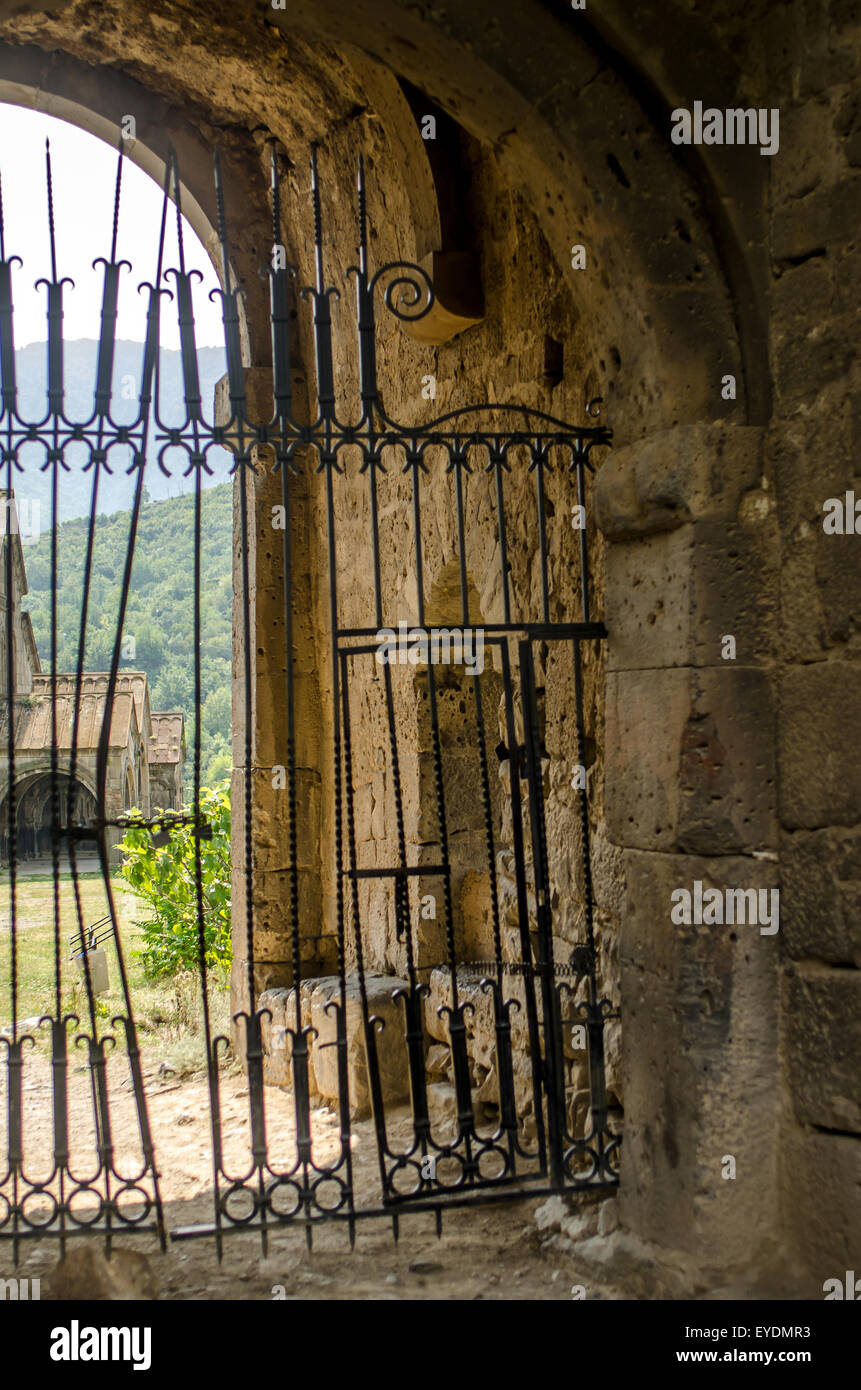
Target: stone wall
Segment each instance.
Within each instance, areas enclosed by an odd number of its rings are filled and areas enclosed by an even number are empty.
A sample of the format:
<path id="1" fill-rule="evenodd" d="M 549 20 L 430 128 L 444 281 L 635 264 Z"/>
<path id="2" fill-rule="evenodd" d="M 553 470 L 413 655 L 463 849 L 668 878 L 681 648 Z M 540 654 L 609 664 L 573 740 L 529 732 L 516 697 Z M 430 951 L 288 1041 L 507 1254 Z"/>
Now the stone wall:
<path id="1" fill-rule="evenodd" d="M 859 498 L 860 378 L 856 344 L 861 266 L 857 233 L 861 203 L 861 124 L 856 65 L 861 18 L 853 5 L 793 6 L 786 30 L 769 25 L 772 79 L 784 94 L 782 155 L 774 161 L 769 228 L 771 333 L 770 358 L 775 385 L 775 412 L 766 438 L 766 468 L 775 488 L 775 529 L 779 531 L 777 718 L 778 837 L 784 908 L 780 977 L 781 1060 L 784 1089 L 782 1192 L 800 1246 L 818 1283 L 856 1266 L 861 1232 L 861 751 L 851 730 L 858 727 L 861 644 L 861 546 L 858 535 L 825 533 L 826 502 L 854 489 Z"/>

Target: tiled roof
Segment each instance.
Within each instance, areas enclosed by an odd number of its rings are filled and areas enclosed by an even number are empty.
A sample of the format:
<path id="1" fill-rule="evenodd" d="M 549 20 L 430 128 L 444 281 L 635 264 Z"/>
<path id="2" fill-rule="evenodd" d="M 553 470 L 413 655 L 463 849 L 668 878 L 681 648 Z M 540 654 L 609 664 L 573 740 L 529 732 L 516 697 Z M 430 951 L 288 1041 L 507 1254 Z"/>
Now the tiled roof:
<path id="1" fill-rule="evenodd" d="M 20 752 L 39 751 L 52 746 L 51 675 L 43 673 L 34 677 L 32 695 L 19 706 L 15 748 Z M 144 672 L 119 672 L 114 700 L 109 743 L 109 747 L 124 747 L 141 724 L 147 702 L 147 678 Z M 83 676 L 77 742 L 79 751 L 97 749 L 105 714 L 105 705 L 109 676 L 105 673 L 88 673 Z M 62 750 L 71 750 L 74 718 L 76 677 L 72 673 L 58 673 L 56 677 L 56 705 L 57 747 Z"/>

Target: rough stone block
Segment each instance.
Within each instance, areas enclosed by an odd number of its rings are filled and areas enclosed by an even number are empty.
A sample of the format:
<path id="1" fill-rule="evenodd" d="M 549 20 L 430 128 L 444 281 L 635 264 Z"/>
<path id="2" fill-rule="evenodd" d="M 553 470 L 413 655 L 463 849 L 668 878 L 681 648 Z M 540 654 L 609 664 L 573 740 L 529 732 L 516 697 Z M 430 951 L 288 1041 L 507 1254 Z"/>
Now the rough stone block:
<path id="1" fill-rule="evenodd" d="M 263 991 L 258 998 L 258 1009 L 265 1012 L 260 1024 L 263 1050 L 264 1080 L 266 1084 L 293 1088 L 292 1057 L 292 1038 L 287 1030 L 295 1030 L 295 990 L 281 987 Z M 311 1025 L 311 999 L 316 980 L 305 980 L 300 984 L 301 1024 L 303 1028 Z M 312 1055 L 309 1070 L 311 1092 L 317 1091 L 315 1080 Z"/>
<path id="2" fill-rule="evenodd" d="M 436 1082 L 427 1086 L 428 1111 L 432 1129 L 438 1141 L 456 1128 L 457 1108 L 457 1098 L 454 1086 L 445 1082 Z"/>
<path id="3" fill-rule="evenodd" d="M 662 432 L 613 452 L 600 468 L 595 485 L 594 498 L 598 526 L 609 540 L 622 540 L 674 529 L 692 520 L 736 521 L 742 495 L 760 485 L 763 432 L 757 427 L 743 427 L 718 423 L 690 425 Z"/>
<path id="4" fill-rule="evenodd" d="M 468 1056 L 473 1077 L 479 1080 L 478 1098 L 495 1104 L 498 1096 L 495 1019 L 492 994 L 481 989 L 481 971 L 462 966 L 458 976 L 459 1001 L 472 1007 L 465 1010 Z M 511 1010 L 513 1074 L 517 1110 L 521 1117 L 530 1111 L 533 1101 L 532 1063 L 530 1054 L 524 980 L 515 974 L 504 976 L 504 999 L 516 999 L 521 1007 Z M 449 1038 L 447 1016 L 438 1014 L 441 1006 L 451 1006 L 450 976 L 447 968 L 437 968 L 430 973 L 428 996 L 424 999 L 424 1020 L 427 1033 L 439 1043 L 447 1044 Z M 569 1084 L 582 1084 L 587 1069 L 580 1053 L 571 1058 L 568 1070 Z"/>
<path id="5" fill-rule="evenodd" d="M 115 1249 L 109 1258 L 97 1247 L 95 1241 L 70 1246 L 66 1255 L 51 1268 L 48 1277 L 48 1292 L 51 1299 L 63 1301 L 153 1301 L 159 1298 L 161 1293 L 160 1281 L 154 1272 L 148 1257 L 138 1251 Z"/>
<path id="6" fill-rule="evenodd" d="M 608 670 L 688 666 L 725 666 L 721 640 L 727 633 L 735 637 L 737 665 L 760 664 L 773 656 L 776 620 L 777 558 L 775 531 L 767 515 L 748 525 L 704 522 L 610 547 L 606 561 L 607 586 L 605 616 L 610 635 L 607 645 Z"/>
<path id="7" fill-rule="evenodd" d="M 391 976 L 366 976 L 369 1012 L 382 1020 L 383 1028 L 377 1026 L 375 1037 L 384 1102 L 390 1103 L 403 1099 L 409 1095 L 409 1079 L 404 1027 L 403 1005 L 393 998 L 395 991 L 407 988 L 406 981 Z M 324 1097 L 337 1098 L 339 1094 L 336 1010 L 328 1007 L 340 1003 L 340 982 L 336 976 L 316 981 L 311 1001 L 311 1024 L 317 1031 L 312 1051 L 318 1088 Z M 351 1117 L 358 1118 L 368 1115 L 371 1109 L 361 997 L 357 978 L 350 976 L 347 981 L 346 1002 L 347 1065 Z"/>
<path id="8" fill-rule="evenodd" d="M 857 662 L 832 661 L 792 668 L 782 674 L 779 686 L 779 753 L 781 822 L 787 829 L 811 829 L 834 824 L 851 824 L 861 819 L 861 742 L 857 737 L 861 668 Z"/>
<path id="9" fill-rule="evenodd" d="M 828 498 L 843 497 L 849 488 L 861 493 L 861 473 L 856 473 L 851 461 L 858 459 L 861 442 L 861 411 L 854 396 L 846 400 L 846 382 L 841 382 L 830 399 L 826 390 L 809 410 L 772 425 L 768 435 L 767 465 L 775 480 L 779 521 L 783 540 L 780 579 L 780 613 L 782 660 L 786 663 L 819 661 L 826 650 L 852 642 L 861 600 L 861 551 L 854 536 L 827 535 L 823 530 L 824 504 Z"/>
<path id="10" fill-rule="evenodd" d="M 802 325 L 805 331 L 813 327 L 827 312 L 831 300 L 832 282 L 830 268 L 825 257 L 817 257 L 787 269 L 775 283 L 772 295 L 775 334 L 779 341 L 785 335 Z"/>
<path id="11" fill-rule="evenodd" d="M 591 1098 L 589 1089 L 572 1089 L 566 1089 L 566 1116 L 569 1133 L 576 1138 L 582 1138 L 588 1133 L 591 1127 Z"/>
<path id="12" fill-rule="evenodd" d="M 471 830 L 482 830 L 484 825 L 480 785 L 479 760 L 474 751 L 460 753 L 448 752 L 443 753 L 443 773 L 447 830 L 449 835 L 456 835 Z M 426 810 L 423 817 L 435 829 L 437 824 L 436 805 L 436 781 L 433 758 L 430 754 L 423 754 L 420 762 L 419 805 Z"/>
<path id="13" fill-rule="evenodd" d="M 254 947 L 256 961 L 280 960 L 290 953 L 289 876 L 285 870 L 259 873 L 255 885 L 254 918 Z M 322 902 L 320 881 L 316 874 L 304 869 L 298 873 L 298 895 L 300 928 L 303 960 L 311 959 L 313 953 L 310 943 L 320 930 L 322 923 Z M 240 932 L 244 923 L 244 903 L 240 904 L 234 896 L 234 939 L 244 943 Z"/>
<path id="14" fill-rule="evenodd" d="M 820 398 L 810 410 L 801 415 L 775 421 L 769 428 L 766 445 L 766 465 L 775 482 L 780 528 L 785 537 L 791 535 L 794 545 L 805 538 L 802 522 L 811 530 L 822 530 L 823 502 L 827 497 L 842 494 L 850 483 L 847 477 L 846 457 L 851 451 L 851 412 Z M 813 456 L 817 461 L 817 467 L 810 467 Z M 845 383 L 840 396 L 845 398 Z"/>
<path id="15" fill-rule="evenodd" d="M 821 529 L 821 514 L 811 536 L 814 569 L 813 580 L 816 602 L 809 604 L 811 590 L 807 590 L 809 606 L 815 615 L 818 610 L 821 617 L 816 634 L 819 650 L 813 654 L 816 660 L 823 648 L 837 648 L 846 646 L 854 639 L 858 626 L 858 616 L 861 611 L 861 548 L 858 544 L 858 537 L 853 535 L 828 535 Z M 847 489 L 841 485 L 834 492 L 823 493 L 821 502 L 836 495 L 842 499 Z M 861 496 L 861 478 L 855 483 L 856 495 Z"/>
<path id="16" fill-rule="evenodd" d="M 614 843 L 636 847 L 718 854 L 768 848 L 776 842 L 775 788 L 770 683 L 763 672 L 750 668 L 732 669 L 728 662 L 725 669 L 687 669 L 608 673 L 607 688 L 606 785 L 608 829 Z"/>
<path id="17" fill-rule="evenodd" d="M 775 161 L 774 180 L 777 207 L 792 207 L 792 201 L 806 197 L 828 177 L 829 164 L 833 162 L 830 106 L 828 102 L 809 101 L 780 112 L 780 159 Z"/>
<path id="18" fill-rule="evenodd" d="M 628 851 L 625 856 L 627 896 L 620 947 L 621 995 L 624 1005 L 623 1069 L 625 1121 L 620 1198 L 624 1224 L 642 1239 L 689 1250 L 704 1262 L 712 1258 L 749 1263 L 774 1234 L 777 1221 L 776 1175 L 779 1080 L 777 986 L 778 938 L 760 935 L 757 925 L 676 926 L 670 920 L 671 891 L 699 880 L 714 887 L 771 887 L 777 866 L 745 857 L 709 859 Z M 720 1168 L 725 1155 L 733 1154 L 744 1182 L 723 1181 Z"/>
<path id="19" fill-rule="evenodd" d="M 782 1181 L 787 1221 L 794 1235 L 798 1250 L 810 1270 L 815 1290 L 812 1296 L 822 1298 L 825 1279 L 843 1278 L 848 1268 L 859 1272 L 858 1252 L 861 1247 L 861 1141 L 856 1138 L 809 1131 L 793 1124 L 782 1138 L 783 1164 Z"/>
<path id="20" fill-rule="evenodd" d="M 808 322 L 803 333 L 788 333 L 777 356 L 777 394 L 783 410 L 787 411 L 800 404 L 805 404 L 831 382 L 844 380 L 855 358 L 856 352 L 855 330 L 858 314 L 853 313 L 840 318 L 830 316 L 824 327 Z"/>
<path id="21" fill-rule="evenodd" d="M 832 248 L 843 242 L 854 239 L 861 214 L 861 177 L 856 175 L 814 193 L 802 201 L 794 202 L 777 212 L 772 225 L 772 253 L 777 260 L 797 260 L 822 248 Z"/>
<path id="22" fill-rule="evenodd" d="M 466 1016 L 467 1034 L 470 1044 L 470 1053 L 483 1067 L 491 1068 L 495 1051 L 495 1039 L 492 998 L 490 993 L 481 990 L 479 977 L 475 974 L 468 976 L 459 972 L 458 981 L 458 1001 L 471 1006 Z M 451 1007 L 452 998 L 450 975 L 447 969 L 442 968 L 431 971 L 428 995 L 424 1001 L 425 1025 L 429 1034 L 442 1042 L 449 1041 L 447 1015 L 440 1016 L 439 1009 Z"/>
<path id="23" fill-rule="evenodd" d="M 692 892 L 695 880 L 703 883 L 703 893 L 710 888 L 771 890 L 778 885 L 778 863 L 746 856 L 701 857 L 625 850 L 624 855 L 625 899 L 620 940 L 620 962 L 624 971 L 650 974 L 674 991 L 683 991 L 685 1001 L 710 1021 L 709 1027 L 717 1028 L 722 1017 L 726 1025 L 733 1000 L 733 974 L 737 971 L 747 974 L 750 966 L 775 971 L 782 917 L 776 934 L 761 934 L 758 923 L 678 924 L 671 920 L 674 890 L 685 888 Z"/>
<path id="24" fill-rule="evenodd" d="M 782 923 L 785 949 L 793 959 L 817 959 L 833 965 L 852 965 L 861 968 L 861 829 L 852 830 L 837 828 L 810 832 L 800 831 L 781 835 Z"/>
<path id="25" fill-rule="evenodd" d="M 788 1060 L 788 1076 L 796 1115 L 800 1121 L 824 1128 L 861 1134 L 861 971 L 794 965 L 787 972 L 784 995 Z"/>

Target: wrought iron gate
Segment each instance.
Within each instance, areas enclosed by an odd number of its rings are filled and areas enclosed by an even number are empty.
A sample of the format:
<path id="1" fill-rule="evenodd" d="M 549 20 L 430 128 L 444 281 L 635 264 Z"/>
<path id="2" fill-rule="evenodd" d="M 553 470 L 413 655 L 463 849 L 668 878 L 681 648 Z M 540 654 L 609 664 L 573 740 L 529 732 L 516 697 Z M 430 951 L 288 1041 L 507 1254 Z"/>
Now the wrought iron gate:
<path id="1" fill-rule="evenodd" d="M 418 266 L 369 266 L 363 168 L 358 171 L 358 263 L 347 271 L 355 287 L 360 399 L 352 424 L 337 416 L 331 301 L 340 292 L 327 282 L 316 153 L 311 160 L 317 283 L 301 292 L 311 301 L 316 359 L 316 418 L 299 424 L 291 397 L 291 268 L 273 255 L 270 278 L 274 411 L 265 426 L 250 422 L 240 342 L 240 289 L 232 281 L 219 164 L 215 164 L 230 421 L 217 426 L 203 416 L 195 339 L 192 278 L 183 257 L 179 170 L 173 157 L 167 172 L 135 421 L 121 426 L 112 417 L 112 378 L 121 265 L 116 254 L 123 156 L 120 149 L 110 255 L 106 258 L 95 396 L 88 420 L 69 421 L 64 406 L 62 319 L 65 280 L 57 272 L 49 157 L 48 196 L 52 258 L 47 294 L 47 405 L 37 421 L 20 416 L 13 329 L 12 269 L 0 226 L 0 451 L 9 495 L 23 476 L 22 446 L 36 444 L 52 486 L 51 547 L 56 574 L 58 498 L 70 466 L 90 472 L 92 485 L 69 762 L 61 758 L 53 697 L 50 761 L 55 961 L 55 1007 L 38 1022 L 50 1033 L 53 1103 L 52 1154 L 37 1176 L 27 1152 L 23 1079 L 32 1032 L 21 1028 L 18 1003 L 18 874 L 14 548 L 9 534 L 5 546 L 4 792 L 8 830 L 11 1028 L 0 1039 L 5 1048 L 6 1142 L 0 1165 L 0 1236 L 15 1247 L 29 1237 L 95 1235 L 166 1232 L 138 1043 L 110 872 L 110 834 L 122 821 L 105 816 L 109 728 L 122 658 L 123 627 L 149 455 L 183 451 L 194 482 L 195 706 L 194 783 L 190 805 L 180 817 L 148 822 L 155 835 L 190 824 L 198 846 L 195 873 L 212 1135 L 213 1221 L 172 1235 L 222 1234 L 289 1223 L 348 1222 L 363 1215 L 425 1210 L 513 1195 L 616 1184 L 619 1139 L 608 1127 L 603 1039 L 610 1003 L 598 995 L 586 777 L 575 779 L 582 939 L 566 962 L 554 956 L 554 875 L 545 812 L 547 671 L 552 665 L 565 707 L 557 720 L 571 751 L 553 750 L 579 770 L 586 764 L 583 651 L 607 633 L 591 616 L 586 532 L 563 527 L 580 611 L 551 600 L 550 551 L 560 533 L 546 495 L 552 470 L 571 475 L 582 507 L 592 449 L 611 440 L 601 424 L 572 426 L 531 408 L 492 404 L 451 412 L 420 426 L 403 426 L 386 414 L 376 379 L 376 298 L 400 318 L 419 317 L 432 307 L 433 288 Z M 203 474 L 215 446 L 234 452 L 240 545 L 241 678 L 247 711 L 254 697 L 250 633 L 249 480 L 268 450 L 281 483 L 286 677 L 282 729 L 289 853 L 287 921 L 294 983 L 280 1040 L 288 1055 L 294 1117 L 288 1159 L 273 1160 L 263 1085 L 272 1011 L 259 1005 L 255 983 L 254 848 L 251 726 L 246 719 L 243 842 L 248 1009 L 236 1015 L 248 1075 L 248 1162 L 238 1173 L 226 1162 L 218 1061 L 228 1040 L 213 1036 L 208 1012 L 200 841 L 208 832 L 201 810 L 200 554 Z M 336 1056 L 339 1127 L 335 1157 L 319 1158 L 311 1132 L 312 1071 L 321 1031 L 309 1022 L 301 989 L 304 933 L 299 890 L 294 576 L 291 481 L 303 472 L 322 475 L 329 608 L 333 842 L 325 847 L 335 885 L 337 972 L 326 1009 Z M 129 540 L 96 769 L 95 819 L 76 806 L 77 749 L 100 479 L 121 463 L 135 480 Z M 80 936 L 85 932 L 77 861 L 81 843 L 96 840 L 125 1005 L 108 1032 L 100 1026 L 87 952 L 83 953 L 87 1020 L 62 1013 L 60 854 L 68 853 Z M 396 851 L 385 865 L 362 863 L 358 800 L 369 718 L 384 732 Z M 179 428 L 163 424 L 158 407 L 158 346 L 168 276 L 179 323 L 186 421 Z M 107 1058 L 118 1029 L 125 1043 L 141 1159 L 134 1172 L 116 1164 Z M 69 1160 L 69 1081 L 72 1035 L 89 1067 L 98 1166 L 83 1174 Z M 426 596 L 428 518 L 447 508 L 451 525 L 455 614 L 436 621 Z M 499 620 L 483 621 L 471 592 L 470 525 L 478 499 L 494 531 Z M 380 1189 L 375 1203 L 357 1202 L 351 1142 L 357 1085 L 366 1088 L 377 1148 Z M 345 598 L 338 571 L 344 539 L 338 499 L 345 490 L 367 510 L 354 582 Z M 465 932 L 453 884 L 468 870 L 479 877 L 489 929 L 481 954 Z M 536 582 L 519 583 L 511 560 L 513 504 L 523 533 L 524 478 L 533 497 Z M 566 1088 L 567 1030 L 580 1024 L 588 1041 L 588 1106 L 573 1114 Z M 380 989 L 380 946 L 366 920 L 371 903 L 391 906 L 400 980 Z M 408 557 L 414 593 L 411 625 L 396 617 L 387 584 L 387 546 Z M 444 1047 L 448 1114 L 440 1121 L 428 1069 L 428 1046 Z M 473 800 L 476 809 L 465 858 L 452 823 L 452 795 Z M 485 1104 L 478 1100 L 471 1040 L 482 1007 L 486 1039 Z M 179 265 L 165 269 L 165 235 L 171 196 L 177 209 Z M 441 911 L 430 944 L 418 936 L 419 900 Z M 57 697 L 57 591 L 51 605 L 51 692 Z M 280 243 L 281 189 L 272 153 L 273 242 Z M 405 759 L 421 794 L 407 824 Z M 353 1044 L 358 1035 L 365 1051 L 357 1071 Z M 496 760 L 505 776 L 504 790 L 495 788 Z M 391 1094 L 389 1067 L 404 1081 Z"/>

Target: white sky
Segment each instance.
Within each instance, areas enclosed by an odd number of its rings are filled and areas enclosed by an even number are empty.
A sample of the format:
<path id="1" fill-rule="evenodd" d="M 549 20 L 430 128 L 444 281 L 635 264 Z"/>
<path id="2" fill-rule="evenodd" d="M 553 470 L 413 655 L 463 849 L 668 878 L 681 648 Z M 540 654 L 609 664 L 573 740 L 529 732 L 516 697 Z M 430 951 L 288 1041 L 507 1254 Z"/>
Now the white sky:
<path id="1" fill-rule="evenodd" d="M 94 257 L 110 255 L 117 151 L 98 138 L 67 122 L 21 107 L 0 103 L 0 147 L 6 255 L 20 254 L 25 264 L 13 271 L 15 347 L 47 340 L 46 291 L 33 289 L 37 278 L 51 278 L 45 171 L 45 139 L 50 137 L 58 276 L 71 276 L 76 288 L 64 287 L 64 337 L 68 340 L 98 337 L 103 267 L 91 268 Z M 139 283 L 151 280 L 155 272 L 163 193 L 150 176 L 126 158 L 123 169 L 117 258 L 131 261 L 133 270 L 121 272 L 117 337 L 140 342 L 144 340 L 148 294 L 136 292 Z M 210 258 L 185 218 L 183 234 L 186 268 L 203 271 L 204 283 L 194 282 L 194 305 L 198 346 L 223 346 L 219 300 L 210 303 L 207 295 L 218 283 Z M 161 343 L 166 349 L 179 347 L 175 302 L 162 298 Z M 169 204 L 165 268 L 177 265 L 175 208 Z"/>

